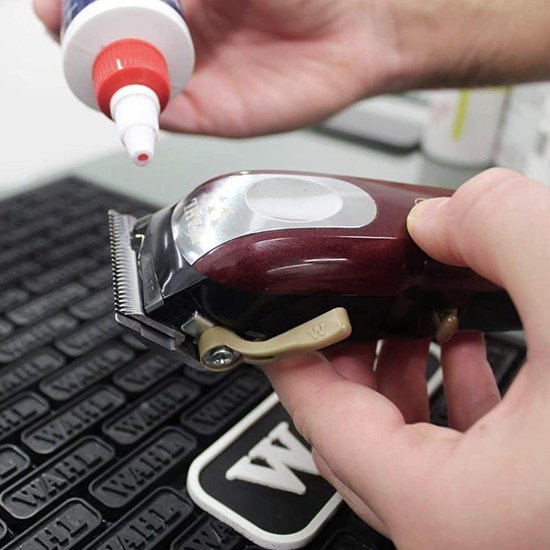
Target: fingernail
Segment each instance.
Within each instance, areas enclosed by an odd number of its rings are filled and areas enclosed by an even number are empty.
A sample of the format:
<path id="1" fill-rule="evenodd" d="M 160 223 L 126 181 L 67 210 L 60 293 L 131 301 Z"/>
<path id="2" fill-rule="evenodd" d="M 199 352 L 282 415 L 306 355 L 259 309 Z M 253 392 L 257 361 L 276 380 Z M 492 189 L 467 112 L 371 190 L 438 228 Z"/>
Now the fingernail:
<path id="1" fill-rule="evenodd" d="M 437 197 L 439 198 L 427 199 L 422 201 L 415 205 L 409 213 L 407 219 L 407 226 L 409 230 L 419 221 L 417 220 L 425 219 L 431 216 L 437 210 L 443 206 L 449 201 L 449 197 Z"/>

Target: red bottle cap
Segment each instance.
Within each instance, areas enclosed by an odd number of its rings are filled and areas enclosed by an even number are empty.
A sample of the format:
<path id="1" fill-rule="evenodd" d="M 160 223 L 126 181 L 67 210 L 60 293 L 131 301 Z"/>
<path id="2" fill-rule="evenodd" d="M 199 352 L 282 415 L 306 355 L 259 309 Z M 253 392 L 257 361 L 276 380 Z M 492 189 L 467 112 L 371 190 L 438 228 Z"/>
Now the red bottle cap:
<path id="1" fill-rule="evenodd" d="M 92 74 L 98 107 L 109 117 L 111 117 L 110 102 L 114 94 L 123 87 L 131 85 L 142 85 L 146 86 L 155 92 L 159 100 L 161 111 L 164 109 L 170 98 L 170 83 L 167 63 L 162 53 L 154 46 L 148 42 L 136 39 L 125 39 L 112 43 L 104 48 L 98 55 L 94 63 Z"/>

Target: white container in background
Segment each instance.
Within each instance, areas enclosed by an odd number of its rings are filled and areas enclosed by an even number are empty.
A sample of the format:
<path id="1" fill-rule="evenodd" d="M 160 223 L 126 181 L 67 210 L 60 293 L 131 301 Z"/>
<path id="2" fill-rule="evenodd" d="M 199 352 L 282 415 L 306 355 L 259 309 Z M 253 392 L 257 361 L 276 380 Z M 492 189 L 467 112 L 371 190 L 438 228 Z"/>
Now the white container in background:
<path id="1" fill-rule="evenodd" d="M 63 0 L 62 31 L 61 37 L 64 73 L 70 88 L 79 99 L 89 106 L 102 111 L 116 122 L 121 140 L 136 164 L 145 165 L 152 159 L 159 130 L 159 115 L 170 99 L 181 92 L 193 70 L 194 62 L 194 46 L 178 0 Z"/>
<path id="2" fill-rule="evenodd" d="M 550 94 L 547 94 L 539 117 L 538 124 L 535 125 L 535 137 L 533 145 L 527 156 L 524 173 L 527 176 L 542 182 L 550 186 Z"/>
<path id="3" fill-rule="evenodd" d="M 498 133 L 506 99 L 507 92 L 506 88 L 484 88 L 480 89 L 448 90 L 433 93 L 430 122 L 423 136 L 422 147 L 426 155 L 437 161 L 460 166 L 479 167 L 489 166 L 494 161 Z"/>
<path id="4" fill-rule="evenodd" d="M 546 98 L 550 96 L 550 83 L 545 82 L 532 84 L 519 85 L 512 88 L 504 118 L 496 156 L 496 164 L 503 167 L 514 169 L 521 172 L 525 172 L 530 154 L 536 151 L 539 146 L 537 140 L 538 130 Z"/>

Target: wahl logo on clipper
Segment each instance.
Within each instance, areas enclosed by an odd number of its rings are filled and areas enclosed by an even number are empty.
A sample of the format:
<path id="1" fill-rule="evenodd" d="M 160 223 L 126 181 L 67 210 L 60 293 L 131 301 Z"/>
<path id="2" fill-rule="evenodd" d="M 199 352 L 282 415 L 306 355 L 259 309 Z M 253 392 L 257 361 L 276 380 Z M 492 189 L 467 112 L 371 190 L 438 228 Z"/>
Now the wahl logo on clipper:
<path id="1" fill-rule="evenodd" d="M 183 218 L 185 221 L 185 233 L 189 238 L 192 245 L 198 244 L 204 236 L 205 227 L 209 226 L 214 229 L 222 219 L 229 214 L 235 213 L 232 209 L 225 205 L 227 197 L 222 195 L 204 192 L 197 196 L 188 199 L 183 207 Z"/>
<path id="2" fill-rule="evenodd" d="M 300 548 L 312 539 L 334 512 L 340 502 L 340 498 L 333 488 L 319 475 L 308 446 L 295 429 L 291 420 L 273 393 L 195 460 L 188 473 L 187 486 L 190 495 L 197 505 L 259 545 L 271 548 Z"/>
<path id="3" fill-rule="evenodd" d="M 190 239 L 192 244 L 196 244 L 201 235 L 203 228 L 203 223 L 201 209 L 198 198 L 194 197 L 184 206 L 184 218 L 186 222 L 186 232 Z"/>
<path id="4" fill-rule="evenodd" d="M 316 341 L 325 336 L 326 330 L 326 323 L 319 323 L 314 325 L 306 331 L 308 335 L 309 335 Z"/>

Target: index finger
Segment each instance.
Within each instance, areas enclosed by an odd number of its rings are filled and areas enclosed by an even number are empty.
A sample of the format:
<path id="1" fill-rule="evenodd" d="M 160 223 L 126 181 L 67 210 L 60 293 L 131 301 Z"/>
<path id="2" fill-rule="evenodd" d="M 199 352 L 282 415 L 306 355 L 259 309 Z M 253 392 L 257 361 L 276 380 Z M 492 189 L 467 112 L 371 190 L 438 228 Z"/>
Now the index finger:
<path id="1" fill-rule="evenodd" d="M 411 494 L 415 493 L 414 487 L 424 490 L 421 486 L 433 470 L 434 461 L 441 461 L 441 453 L 452 449 L 451 445 L 460 435 L 456 432 L 426 424 L 406 425 L 401 412 L 389 399 L 363 384 L 357 384 L 340 375 L 322 354 L 311 353 L 296 357 L 285 359 L 264 368 L 283 404 L 293 418 L 297 428 L 319 453 L 337 477 L 362 497 L 371 509 L 391 527 L 391 512 L 395 503 L 403 500 L 403 487 L 408 486 Z"/>
<path id="2" fill-rule="evenodd" d="M 36 14 L 48 29 L 51 32 L 55 34 L 59 33 L 60 29 L 61 13 L 61 0 L 33 0 L 33 7 Z"/>

